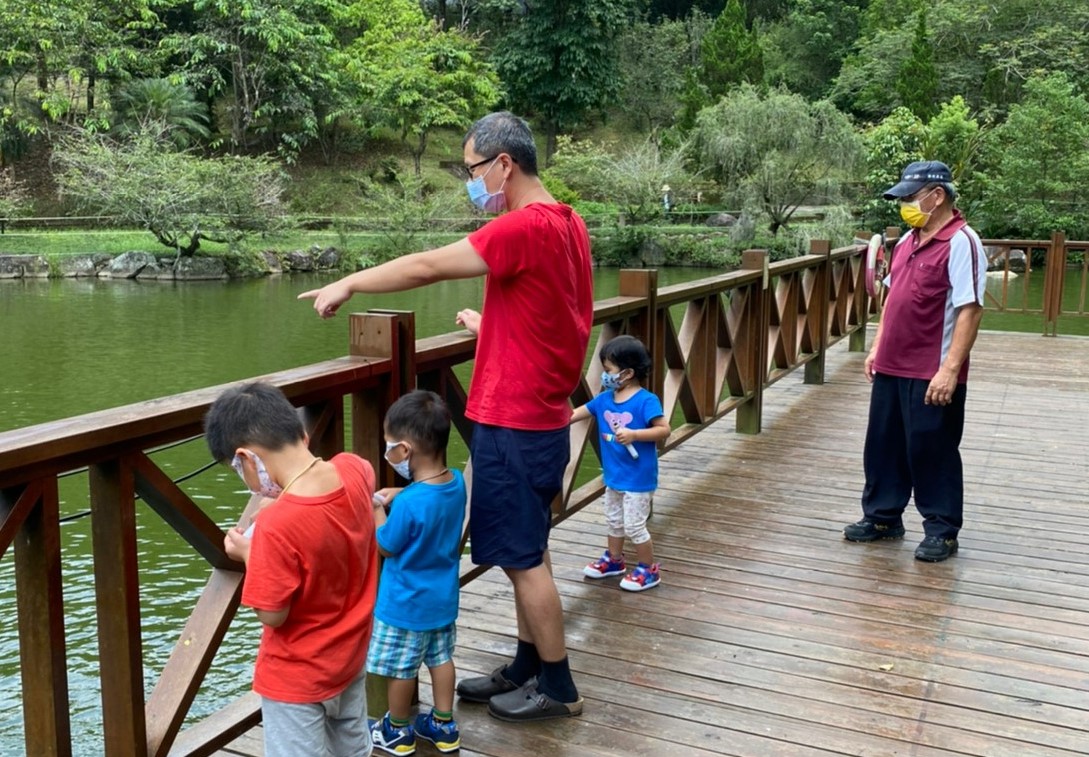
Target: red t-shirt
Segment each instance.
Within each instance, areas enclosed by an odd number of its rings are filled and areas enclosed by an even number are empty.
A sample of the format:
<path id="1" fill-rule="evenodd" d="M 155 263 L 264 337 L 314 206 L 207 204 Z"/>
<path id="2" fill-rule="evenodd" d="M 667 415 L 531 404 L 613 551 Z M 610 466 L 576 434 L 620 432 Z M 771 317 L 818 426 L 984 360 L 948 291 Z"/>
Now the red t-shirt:
<path id="1" fill-rule="evenodd" d="M 523 430 L 554 430 L 568 425 L 571 411 L 569 398 L 580 377 L 593 319 L 593 299 L 589 234 L 583 221 L 569 206 L 556 203 L 535 203 L 498 217 L 468 237 L 471 244 L 488 266 L 481 321 L 466 415 L 479 423 Z"/>
<path id="2" fill-rule="evenodd" d="M 314 703 L 333 697 L 343 691 L 362 669 L 371 632 L 377 584 L 377 554 L 372 504 L 375 476 L 371 464 L 355 455 L 340 453 L 330 461 L 335 466 L 343 485 L 323 496 L 304 497 L 286 493 L 258 514 L 241 598 L 244 605 L 270 612 L 291 606 L 286 620 L 279 628 L 264 626 L 255 668 L 253 690 L 263 696 L 283 702 Z"/>

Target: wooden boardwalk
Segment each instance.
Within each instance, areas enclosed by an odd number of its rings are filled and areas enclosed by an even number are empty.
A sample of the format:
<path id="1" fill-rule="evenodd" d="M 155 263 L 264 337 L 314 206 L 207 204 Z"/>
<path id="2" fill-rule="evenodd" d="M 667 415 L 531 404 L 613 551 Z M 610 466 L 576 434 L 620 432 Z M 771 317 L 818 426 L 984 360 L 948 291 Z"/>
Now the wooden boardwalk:
<path id="1" fill-rule="evenodd" d="M 807 386 L 794 374 L 769 388 L 762 435 L 735 435 L 732 417 L 695 436 L 661 460 L 661 483 L 650 528 L 664 569 L 661 587 L 639 595 L 620 591 L 616 579 L 583 580 L 580 568 L 603 548 L 604 530 L 596 505 L 556 527 L 552 541 L 555 572 L 564 601 L 571 662 L 586 706 L 583 717 L 528 725 L 509 725 L 490 718 L 481 705 L 457 704 L 465 757 L 734 755 L 748 757 L 800 757 L 805 755 L 1055 757 L 1089 754 L 1089 377 L 1089 339 L 985 332 L 974 351 L 963 454 L 966 473 L 966 522 L 959 555 L 944 564 L 918 564 L 911 553 L 922 536 L 919 515 L 909 508 L 906 540 L 863 546 L 842 541 L 841 526 L 857 519 L 868 386 L 862 375 L 862 353 L 848 353 L 843 342 L 829 353 L 825 386 Z M 504 577 L 494 570 L 463 589 L 457 660 L 460 676 L 488 672 L 513 650 L 513 598 Z M 260 754 L 260 727 L 218 754 Z M 421 741 L 416 754 L 438 754 Z M 420 695 L 430 701 L 426 680 Z"/>

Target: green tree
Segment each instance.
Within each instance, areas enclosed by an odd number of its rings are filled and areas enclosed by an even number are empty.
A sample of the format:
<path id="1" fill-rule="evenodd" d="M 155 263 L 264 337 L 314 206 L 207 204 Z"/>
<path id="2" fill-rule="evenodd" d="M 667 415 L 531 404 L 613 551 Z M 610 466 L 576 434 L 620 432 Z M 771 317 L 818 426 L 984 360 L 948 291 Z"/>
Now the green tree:
<path id="1" fill-rule="evenodd" d="M 986 194 L 983 211 L 990 234 L 1011 234 L 1017 237 L 1047 238 L 1054 229 L 1062 229 L 1079 239 L 1089 232 L 1089 204 L 1084 190 L 1089 182 L 1089 100 L 1077 91 L 1067 74 L 1053 73 L 1029 79 L 1025 84 L 1026 100 L 1011 107 L 1006 121 L 990 132 L 986 140 L 989 170 L 984 178 Z"/>
<path id="2" fill-rule="evenodd" d="M 617 101 L 621 83 L 617 51 L 617 38 L 632 14 L 633 0 L 555 0 L 551 2 L 534 2 L 522 4 L 525 10 L 514 28 L 496 44 L 495 62 L 506 87 L 511 107 L 521 114 L 535 116 L 543 123 L 546 134 L 546 163 L 555 150 L 556 138 L 561 131 L 569 131 L 581 125 L 590 113 Z"/>
<path id="3" fill-rule="evenodd" d="M 343 84 L 339 68 L 335 64 L 349 9 L 339 0 L 193 0 L 194 29 L 178 28 L 163 43 L 163 48 L 182 62 L 182 76 L 212 97 L 224 97 L 230 126 L 229 143 L 235 153 L 250 150 L 263 138 L 266 146 L 274 145 L 289 159 L 306 143 L 318 137 L 321 123 L 337 101 Z"/>
<path id="4" fill-rule="evenodd" d="M 582 199 L 612 204 L 624 211 L 626 218 L 633 223 L 645 223 L 663 215 L 662 186 L 669 185 L 676 196 L 685 194 L 694 177 L 685 166 L 686 145 L 667 150 L 650 138 L 618 150 L 588 141 L 575 142 L 566 137 L 561 139 L 553 164 L 548 170 L 549 175 L 558 178 Z"/>
<path id="5" fill-rule="evenodd" d="M 934 51 L 927 33 L 925 10 L 919 13 L 913 37 L 910 57 L 900 66 L 896 82 L 896 90 L 902 104 L 907 107 L 921 119 L 928 119 L 934 114 L 937 101 L 939 77 L 934 61 Z"/>
<path id="6" fill-rule="evenodd" d="M 177 147 L 186 147 L 196 139 L 207 139 L 211 135 L 208 125 L 207 107 L 196 100 L 191 89 L 185 84 L 173 82 L 165 78 L 142 78 L 130 81 L 120 87 L 113 98 L 114 128 L 119 135 L 126 136 L 138 132 L 147 122 L 154 121 L 163 125 L 167 134 Z"/>
<path id="7" fill-rule="evenodd" d="M 762 32 L 761 39 L 764 56 L 766 82 L 774 86 L 784 85 L 791 90 L 811 99 L 818 99 L 827 95 L 835 78 L 858 35 L 866 0 L 795 0 L 789 11 L 781 21 L 771 24 Z"/>
<path id="8" fill-rule="evenodd" d="M 273 228 L 280 216 L 283 175 L 278 163 L 266 157 L 228 156 L 209 160 L 174 148 L 168 129 L 154 121 L 127 140 L 117 141 L 103 134 L 81 130 L 58 141 L 53 154 L 59 169 L 56 177 L 62 197 L 72 198 L 83 210 L 116 217 L 125 223 L 149 230 L 162 245 L 176 251 L 179 257 L 195 255 L 203 240 L 234 243 L 253 233 Z"/>
<path id="9" fill-rule="evenodd" d="M 424 16 L 415 3 L 408 0 L 389 0 L 378 6 L 372 6 L 363 18 L 368 30 L 345 53 L 346 66 L 360 93 L 358 102 L 366 103 L 366 112 L 360 120 L 370 119 L 395 129 L 412 154 L 416 176 L 420 175 L 422 157 L 426 149 L 429 135 L 438 127 L 465 130 L 475 118 L 481 116 L 499 100 L 501 93 L 498 77 L 493 67 L 484 61 L 476 39 L 457 29 L 442 30 Z"/>
<path id="10" fill-rule="evenodd" d="M 923 154 L 925 158 L 945 162 L 950 168 L 962 196 L 974 197 L 975 193 L 972 189 L 973 177 L 981 159 L 981 149 L 986 131 L 972 114 L 964 98 L 958 95 L 941 105 L 938 113 L 928 122 Z"/>
<path id="11" fill-rule="evenodd" d="M 745 84 L 701 113 L 694 131 L 694 151 L 697 164 L 706 167 L 725 188 L 736 192 L 749 208 L 758 208 L 770 218 L 769 229 L 774 233 L 787 224 L 798 207 L 820 194 L 826 197 L 837 195 L 862 155 L 860 139 L 847 117 L 826 101 L 810 103 L 800 96 L 783 90 L 775 90 L 763 96 L 751 85 Z"/>
<path id="12" fill-rule="evenodd" d="M 739 0 L 730 0 L 702 40 L 701 58 L 704 82 L 713 98 L 724 95 L 739 84 L 746 82 L 753 84 L 761 84 L 763 77 L 763 56 L 755 29 L 751 30 L 746 26 L 746 13 Z"/>
<path id="13" fill-rule="evenodd" d="M 684 22 L 666 21 L 653 25 L 640 21 L 631 25 L 621 34 L 619 42 L 620 66 L 622 81 L 620 96 L 620 108 L 637 127 L 643 130 L 652 130 L 671 125 L 676 117 L 682 93 L 685 87 L 685 67 L 678 62 L 684 60 L 688 44 Z"/>
<path id="14" fill-rule="evenodd" d="M 929 135 L 925 124 L 907 107 L 899 107 L 879 123 L 863 132 L 865 176 L 864 195 L 861 207 L 864 227 L 874 230 L 900 223 L 896 205 L 881 198 L 882 193 L 897 182 L 904 167 L 912 162 L 923 159 Z"/>

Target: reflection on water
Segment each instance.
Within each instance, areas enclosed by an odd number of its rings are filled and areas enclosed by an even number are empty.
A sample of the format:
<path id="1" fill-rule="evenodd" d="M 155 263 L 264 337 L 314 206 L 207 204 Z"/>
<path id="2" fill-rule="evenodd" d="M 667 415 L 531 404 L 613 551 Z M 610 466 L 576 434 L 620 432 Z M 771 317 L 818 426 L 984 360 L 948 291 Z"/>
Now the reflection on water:
<path id="1" fill-rule="evenodd" d="M 94 280 L 0 281 L 0 431 L 275 372 L 346 354 L 348 339 L 346 317 L 322 321 L 295 295 L 330 279 L 314 276 L 293 276 L 241 282 L 175 283 Z M 74 518 L 62 524 L 65 618 L 73 738 L 76 756 L 102 754 L 95 607 L 90 517 L 78 517 L 88 511 L 86 475 L 78 474 L 60 481 L 61 516 Z M 137 504 L 137 532 L 146 692 L 150 691 L 210 573 L 206 563 L 151 510 Z M 24 751 L 12 550 L 0 562 L 0 755 L 19 755 Z M 259 625 L 250 611 L 241 611 L 231 627 L 192 710 L 191 721 L 216 710 L 249 689 Z M 454 331 L 454 314 L 463 307 L 480 307 L 483 280 L 439 283 L 413 292 L 353 298 L 351 309 L 385 308 L 415 311 L 418 337 Z M 233 526 L 247 497 L 230 469 L 214 468 L 181 485 L 220 527 Z M 166 474 L 176 479 L 207 464 L 208 458 L 202 439 L 153 455 Z M 668 269 L 660 273 L 661 285 L 712 275 L 712 270 Z M 597 298 L 616 295 L 616 270 L 595 271 Z M 466 453 L 462 447 L 451 450 L 451 464 L 463 465 Z"/>

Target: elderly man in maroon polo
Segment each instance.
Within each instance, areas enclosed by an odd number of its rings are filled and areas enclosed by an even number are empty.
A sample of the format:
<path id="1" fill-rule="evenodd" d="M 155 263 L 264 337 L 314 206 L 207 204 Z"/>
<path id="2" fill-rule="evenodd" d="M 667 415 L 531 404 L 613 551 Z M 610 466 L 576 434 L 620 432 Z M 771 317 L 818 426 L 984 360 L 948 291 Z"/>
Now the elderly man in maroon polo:
<path id="1" fill-rule="evenodd" d="M 884 198 L 899 201 L 902 220 L 913 228 L 895 246 L 884 308 L 864 369 L 872 385 L 864 459 L 865 483 L 861 499 L 863 519 L 844 528 L 847 541 L 862 542 L 902 538 L 905 533 L 902 516 L 912 495 L 923 520 L 924 538 L 915 551 L 915 559 L 936 563 L 956 554 L 963 520 L 963 472 L 959 449 L 963 429 L 969 359 L 982 316 L 987 261 L 979 237 L 954 206 L 956 194 L 949 168 L 939 161 L 919 161 L 906 166 L 899 182 L 884 193 Z"/>

